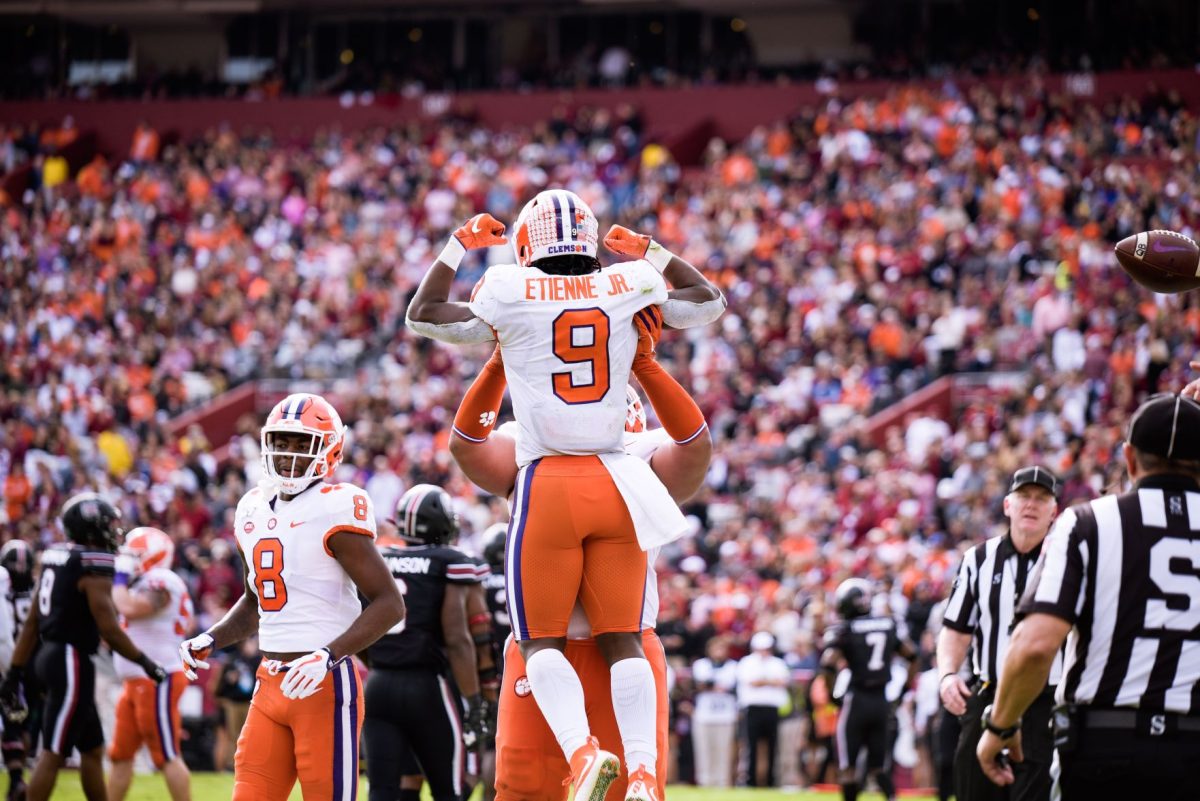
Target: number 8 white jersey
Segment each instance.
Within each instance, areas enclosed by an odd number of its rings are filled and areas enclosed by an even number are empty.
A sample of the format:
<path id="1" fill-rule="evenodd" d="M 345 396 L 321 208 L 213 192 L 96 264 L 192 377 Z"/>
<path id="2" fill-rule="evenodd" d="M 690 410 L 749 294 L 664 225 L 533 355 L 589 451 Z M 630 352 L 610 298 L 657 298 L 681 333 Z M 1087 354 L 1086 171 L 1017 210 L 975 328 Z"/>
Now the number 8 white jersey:
<path id="1" fill-rule="evenodd" d="M 519 429 L 517 461 L 520 466 L 546 455 L 588 455 L 623 451 L 626 404 L 625 389 L 638 344 L 633 315 L 647 307 L 667 301 L 667 288 L 661 275 L 645 260 L 617 264 L 584 276 L 549 275 L 534 267 L 500 265 L 490 268 L 477 286 L 470 304 L 471 311 L 494 329 L 502 349 L 506 376 Z"/>
<path id="2" fill-rule="evenodd" d="M 346 531 L 375 538 L 376 528 L 373 506 L 366 492 L 350 484 L 326 484 L 317 482 L 286 503 L 256 487 L 240 500 L 235 517 L 235 532 L 247 566 L 250 588 L 257 596 L 260 617 L 259 630 L 260 650 L 272 652 L 307 652 L 321 648 L 343 633 L 362 612 L 356 588 L 329 548 L 329 539 L 335 532 Z"/>

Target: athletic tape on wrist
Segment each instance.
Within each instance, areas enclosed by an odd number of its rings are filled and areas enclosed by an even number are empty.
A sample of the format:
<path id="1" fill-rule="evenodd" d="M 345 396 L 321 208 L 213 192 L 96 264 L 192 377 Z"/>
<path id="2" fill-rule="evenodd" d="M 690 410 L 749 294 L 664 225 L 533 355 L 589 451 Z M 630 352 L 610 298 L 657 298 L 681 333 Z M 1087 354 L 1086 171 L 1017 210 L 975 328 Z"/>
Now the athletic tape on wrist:
<path id="1" fill-rule="evenodd" d="M 663 273 L 673 257 L 675 255 L 655 240 L 651 240 L 650 244 L 644 257 L 659 273 Z"/>
<path id="2" fill-rule="evenodd" d="M 438 260 L 456 272 L 460 264 L 466 253 L 466 249 L 457 237 L 452 235 L 438 257 Z"/>

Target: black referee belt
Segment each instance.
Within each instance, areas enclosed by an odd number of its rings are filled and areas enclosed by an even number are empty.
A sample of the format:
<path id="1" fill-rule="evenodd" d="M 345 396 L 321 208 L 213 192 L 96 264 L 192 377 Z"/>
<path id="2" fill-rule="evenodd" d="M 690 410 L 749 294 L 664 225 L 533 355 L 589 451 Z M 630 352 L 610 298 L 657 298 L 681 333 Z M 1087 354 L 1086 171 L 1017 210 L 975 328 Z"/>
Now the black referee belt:
<path id="1" fill-rule="evenodd" d="M 1156 737 L 1174 732 L 1184 732 L 1200 734 L 1200 716 L 1186 716 L 1173 713 L 1155 713 L 1131 709 L 1090 709 L 1082 708 L 1081 724 L 1084 729 L 1126 730 L 1139 731 Z"/>

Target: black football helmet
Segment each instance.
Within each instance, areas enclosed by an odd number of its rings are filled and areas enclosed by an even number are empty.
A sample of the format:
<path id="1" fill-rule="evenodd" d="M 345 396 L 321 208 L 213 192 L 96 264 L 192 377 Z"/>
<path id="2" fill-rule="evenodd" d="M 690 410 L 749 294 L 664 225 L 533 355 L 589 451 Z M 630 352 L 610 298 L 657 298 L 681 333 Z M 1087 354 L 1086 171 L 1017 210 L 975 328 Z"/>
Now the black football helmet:
<path id="1" fill-rule="evenodd" d="M 497 523 L 489 526 L 483 535 L 483 557 L 494 573 L 503 573 L 505 564 L 507 524 Z"/>
<path id="2" fill-rule="evenodd" d="M 870 615 L 871 591 L 870 585 L 866 580 L 859 578 L 850 578 L 842 582 L 838 587 L 835 594 L 835 603 L 838 614 L 844 619 L 851 619 Z"/>
<path id="3" fill-rule="evenodd" d="M 33 586 L 34 551 L 26 540 L 14 539 L 5 543 L 0 549 L 0 564 L 9 574 L 13 591 L 19 593 L 31 591 Z"/>
<path id="4" fill-rule="evenodd" d="M 453 509 L 451 496 L 442 488 L 428 484 L 418 484 L 409 489 L 396 504 L 395 521 L 399 537 L 410 544 L 444 545 L 452 542 L 457 536 L 459 529 L 458 518 Z"/>
<path id="5" fill-rule="evenodd" d="M 64 504 L 61 514 L 62 524 L 69 538 L 77 544 L 93 547 L 110 552 L 116 551 L 124 531 L 119 522 L 121 516 L 119 510 L 98 494 L 85 491 L 74 496 Z"/>

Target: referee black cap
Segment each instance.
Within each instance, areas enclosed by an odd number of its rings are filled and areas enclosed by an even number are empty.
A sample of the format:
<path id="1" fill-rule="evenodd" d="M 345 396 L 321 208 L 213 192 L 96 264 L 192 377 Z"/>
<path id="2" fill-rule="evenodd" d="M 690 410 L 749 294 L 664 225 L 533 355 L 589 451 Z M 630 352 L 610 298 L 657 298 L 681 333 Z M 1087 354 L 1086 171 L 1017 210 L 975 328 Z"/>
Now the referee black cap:
<path id="1" fill-rule="evenodd" d="M 1189 461 L 1200 461 L 1200 404 L 1174 393 L 1164 393 L 1152 396 L 1139 407 L 1132 417 L 1129 428 L 1128 441 L 1138 451 L 1170 460 Z"/>
<path id="2" fill-rule="evenodd" d="M 1013 474 L 1009 492 L 1014 492 L 1024 485 L 1033 484 L 1046 488 L 1054 498 L 1058 498 L 1060 483 L 1056 476 L 1047 468 L 1035 465 L 1021 468 Z"/>

